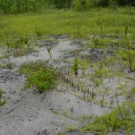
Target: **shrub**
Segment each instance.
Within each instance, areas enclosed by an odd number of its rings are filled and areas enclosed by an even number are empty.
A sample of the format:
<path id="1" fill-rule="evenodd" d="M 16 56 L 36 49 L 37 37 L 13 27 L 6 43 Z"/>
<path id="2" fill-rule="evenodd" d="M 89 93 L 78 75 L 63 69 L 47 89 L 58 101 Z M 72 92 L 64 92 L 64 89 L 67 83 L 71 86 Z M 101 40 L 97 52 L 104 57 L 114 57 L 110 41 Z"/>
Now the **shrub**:
<path id="1" fill-rule="evenodd" d="M 57 76 L 54 69 L 50 67 L 48 67 L 41 63 L 31 63 L 31 64 L 23 66 L 23 70 L 22 71 L 27 77 L 27 81 L 26 85 L 28 88 L 32 86 L 35 86 L 40 93 L 44 92 L 42 91 L 53 89 L 55 86 L 55 81 L 57 77 Z"/>

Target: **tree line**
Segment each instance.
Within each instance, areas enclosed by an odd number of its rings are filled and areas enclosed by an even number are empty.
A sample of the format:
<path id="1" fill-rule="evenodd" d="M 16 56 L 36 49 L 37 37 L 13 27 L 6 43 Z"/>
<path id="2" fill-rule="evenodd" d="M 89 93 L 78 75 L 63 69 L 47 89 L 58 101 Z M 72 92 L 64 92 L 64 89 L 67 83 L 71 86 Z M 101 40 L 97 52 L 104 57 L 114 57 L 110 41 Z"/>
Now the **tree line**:
<path id="1" fill-rule="evenodd" d="M 84 10 L 88 9 L 92 7 L 103 6 L 101 7 L 106 7 L 110 5 L 111 4 L 117 4 L 119 6 L 127 6 L 125 5 L 135 6 L 135 1 L 133 0 L 0 0 L 0 12 L 5 13 L 13 13 L 30 12 L 35 12 L 41 8 L 42 7 L 46 8 L 52 5 L 57 9 L 66 8 L 64 9 L 69 8 L 71 7 L 80 10 Z"/>

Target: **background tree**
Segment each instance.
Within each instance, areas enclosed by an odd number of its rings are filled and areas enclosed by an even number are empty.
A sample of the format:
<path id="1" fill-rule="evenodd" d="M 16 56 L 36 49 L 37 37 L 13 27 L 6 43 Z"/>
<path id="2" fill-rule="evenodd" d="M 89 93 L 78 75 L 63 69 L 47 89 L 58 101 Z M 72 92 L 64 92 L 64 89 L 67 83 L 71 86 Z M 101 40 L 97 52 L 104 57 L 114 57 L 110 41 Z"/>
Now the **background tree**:
<path id="1" fill-rule="evenodd" d="M 54 5 L 57 9 L 66 8 L 70 8 L 72 4 L 73 5 L 73 9 L 74 8 L 81 11 L 83 10 L 87 10 L 91 8 L 92 7 L 100 6 L 105 7 L 109 6 L 111 3 L 115 1 L 119 6 L 135 6 L 135 0 L 0 0 L 0 12 L 3 13 L 14 13 L 31 12 L 35 12 L 43 7 L 46 8 L 52 6 L 50 5 Z"/>

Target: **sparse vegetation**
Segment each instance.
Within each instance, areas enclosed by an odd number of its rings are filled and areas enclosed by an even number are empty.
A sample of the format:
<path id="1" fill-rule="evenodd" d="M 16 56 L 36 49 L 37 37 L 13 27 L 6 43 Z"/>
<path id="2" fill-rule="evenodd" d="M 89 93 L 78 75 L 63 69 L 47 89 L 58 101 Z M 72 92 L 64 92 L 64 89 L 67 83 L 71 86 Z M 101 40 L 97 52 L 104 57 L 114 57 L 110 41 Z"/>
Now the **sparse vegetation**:
<path id="1" fill-rule="evenodd" d="M 95 116 L 90 123 L 89 123 L 85 125 L 84 126 L 81 130 L 83 132 L 84 132 L 88 131 L 93 132 L 99 135 L 102 134 L 107 134 L 109 132 L 118 131 L 120 129 L 125 129 L 126 131 L 126 135 L 130 135 L 131 131 L 134 129 L 134 125 L 135 123 L 134 119 L 131 115 L 133 112 L 133 110 L 131 110 L 127 107 L 125 103 L 124 102 L 120 108 L 122 109 L 122 117 L 121 117 L 119 109 L 117 108 L 112 112 L 110 114 L 106 114 L 103 116 Z"/>
<path id="2" fill-rule="evenodd" d="M 47 102 L 47 107 L 49 106 L 51 115 L 57 115 L 70 121 L 77 122 L 82 126 L 75 125 L 64 121 L 66 125 L 53 121 L 50 123 L 56 126 L 62 126 L 65 128 L 65 132 L 60 132 L 56 135 L 61 135 L 67 132 L 76 130 L 82 132 L 91 132 L 98 135 L 105 135 L 109 133 L 121 130 L 125 132 L 126 135 L 130 135 L 132 130 L 135 130 L 135 89 L 134 85 L 135 79 L 135 29 L 134 25 L 135 19 L 134 15 L 135 13 L 135 9 L 130 6 L 124 7 L 118 7 L 118 5 L 126 5 L 125 0 L 123 1 L 101 0 L 100 2 L 96 2 L 93 0 L 73 0 L 72 6 L 76 10 L 67 10 L 66 7 L 70 8 L 71 0 L 68 4 L 66 1 L 55 1 L 56 7 L 58 9 L 64 8 L 64 10 L 48 9 L 39 11 L 35 13 L 31 13 L 38 10 L 39 7 L 43 1 L 36 3 L 33 0 L 33 7 L 30 6 L 29 0 L 28 3 L 21 3 L 21 12 L 14 1 L 11 5 L 11 9 L 8 9 L 5 3 L 0 4 L 0 8 L 3 4 L 0 19 L 0 42 L 1 48 L 6 50 L 2 56 L 0 53 L 0 68 L 8 67 L 9 74 L 5 77 L 4 74 L 0 73 L 0 78 L 7 86 L 6 82 L 11 79 L 10 75 L 11 71 L 15 71 L 19 69 L 21 74 L 25 75 L 26 79 L 25 89 L 29 89 L 36 90 L 40 93 L 39 98 L 41 98 L 41 102 L 45 99 L 45 102 L 50 101 L 49 105 Z M 35 47 L 39 55 L 41 50 L 43 54 L 45 49 L 48 53 L 51 59 L 52 57 L 51 53 L 56 50 L 61 53 L 61 55 L 50 60 L 45 57 L 39 62 L 36 60 L 41 59 L 40 56 L 33 62 L 28 59 L 29 53 L 33 51 Z M 43 93 L 42 92 L 57 88 L 55 95 L 53 95 L 54 100 L 58 100 L 57 98 L 57 94 L 67 94 L 68 96 L 58 97 L 64 99 L 58 101 L 60 102 L 59 106 L 55 105 L 58 110 L 54 109 L 52 105 L 53 99 L 42 97 Z M 90 117 L 91 113 L 87 109 L 92 107 L 96 106 L 93 110 L 97 107 L 102 110 L 109 110 L 110 113 L 106 112 L 100 116 L 94 114 Z M 18 65 L 17 66 L 11 62 L 22 56 L 28 60 L 23 60 L 28 64 Z M 57 40 L 59 46 L 55 48 L 52 43 L 46 44 L 46 39 L 53 40 Z M 3 96 L 2 90 L 0 90 L 0 106 L 4 105 L 6 101 L 2 100 Z M 68 105 L 68 109 L 60 112 L 61 106 L 65 106 L 61 103 L 65 103 Z M 33 12 L 13 15 L 4 15 L 7 13 L 14 13 L 27 12 L 28 10 Z M 66 42 L 70 46 L 63 48 L 64 44 L 59 44 L 59 42 L 62 43 Z M 43 44 L 42 48 L 38 46 L 34 47 L 36 43 Z M 64 38 L 66 33 L 66 40 L 71 40 L 69 44 Z M 55 2 L 52 0 L 51 2 L 47 1 L 49 6 L 50 4 Z M 88 113 L 88 115 L 82 114 L 84 110 Z M 69 106 L 73 103 L 79 106 Z M 108 6 L 110 8 L 100 8 Z M 69 95 L 70 99 L 66 99 Z M 81 111 L 78 109 L 80 105 Z M 15 92 L 10 91 L 11 94 Z M 133 6 L 132 0 L 130 1 Z M 58 56 L 55 53 L 54 56 Z M 80 118 L 80 114 L 83 116 Z M 67 34 L 69 38 L 67 39 Z M 98 112 L 93 112 L 98 114 Z"/>

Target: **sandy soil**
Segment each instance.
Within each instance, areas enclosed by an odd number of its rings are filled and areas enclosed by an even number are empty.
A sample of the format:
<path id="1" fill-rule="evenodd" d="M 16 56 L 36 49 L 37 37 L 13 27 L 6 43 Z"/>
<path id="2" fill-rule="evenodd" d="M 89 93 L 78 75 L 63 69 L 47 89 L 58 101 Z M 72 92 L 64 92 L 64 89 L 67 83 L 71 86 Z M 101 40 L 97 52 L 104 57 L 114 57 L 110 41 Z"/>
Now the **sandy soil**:
<path id="1" fill-rule="evenodd" d="M 41 46 L 35 48 L 36 51 L 26 56 L 19 57 L 15 58 L 12 55 L 10 58 L 11 63 L 14 65 L 12 69 L 8 69 L 0 68 L 0 87 L 4 92 L 4 97 L 6 100 L 6 104 L 0 108 L 0 135 L 54 135 L 59 132 L 64 130 L 69 124 L 72 125 L 77 124 L 82 127 L 81 116 L 84 115 L 88 115 L 92 117 L 95 115 L 103 115 L 105 111 L 110 112 L 117 106 L 115 97 L 113 100 L 114 103 L 111 109 L 109 103 L 103 107 L 98 103 L 91 103 L 80 99 L 76 95 L 84 96 L 81 91 L 77 91 L 76 88 L 69 86 L 67 91 L 67 87 L 61 84 L 58 85 L 56 89 L 40 94 L 34 91 L 33 89 L 23 90 L 24 85 L 26 80 L 25 76 L 20 74 L 18 70 L 22 64 L 31 62 L 31 61 L 35 62 L 39 60 L 46 60 L 50 59 L 50 58 L 45 46 L 46 45 L 52 44 L 52 42 L 40 41 L 36 42 Z M 53 42 L 54 46 L 51 52 L 53 59 L 48 62 L 55 67 L 60 67 L 67 64 L 63 62 L 63 58 L 69 60 L 75 57 L 77 53 L 67 53 L 73 51 L 80 48 L 81 41 L 75 41 L 67 39 L 68 38 L 61 39 L 57 36 L 58 43 Z M 106 93 L 105 100 L 107 102 L 111 102 L 111 97 L 115 94 L 114 90 L 119 86 L 118 82 L 118 78 L 115 77 L 110 80 L 106 78 L 104 81 L 104 85 L 99 86 L 101 90 L 107 87 L 110 89 L 108 93 Z M 132 87 L 134 83 L 134 81 L 128 79 L 121 76 L 121 84 L 126 84 L 126 88 L 128 89 Z M 81 54 L 90 52 L 95 55 L 98 54 L 96 58 L 101 60 L 102 50 L 90 50 L 92 49 L 81 52 L 83 53 Z M 87 81 L 82 78 L 80 81 L 82 82 L 84 81 L 88 88 L 94 90 L 98 92 L 98 90 L 95 86 L 91 81 Z M 80 131 L 73 131 L 68 133 L 65 133 L 65 135 L 81 135 Z M 123 95 L 119 96 L 119 103 L 125 100 L 125 96 Z M 63 112 L 68 113 L 75 118 L 71 118 L 65 117 Z M 4 64 L 9 60 L 5 59 L 0 60 L 0 64 Z M 97 96 L 97 100 L 101 101 L 102 97 L 99 93 Z M 95 135 L 92 133 L 84 133 L 84 135 Z M 123 132 L 118 132 L 118 135 L 122 135 L 126 133 Z M 115 133 L 111 133 L 107 135 L 115 135 Z M 135 76 L 132 74 L 128 73 L 129 76 Z M 91 59 L 95 59 L 92 54 Z M 59 115 L 55 113 L 59 111 Z M 58 59 L 58 62 L 54 61 Z M 76 82 L 75 77 L 74 80 Z"/>

